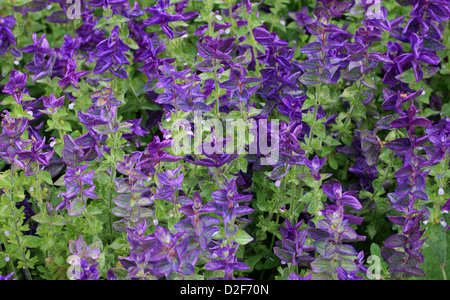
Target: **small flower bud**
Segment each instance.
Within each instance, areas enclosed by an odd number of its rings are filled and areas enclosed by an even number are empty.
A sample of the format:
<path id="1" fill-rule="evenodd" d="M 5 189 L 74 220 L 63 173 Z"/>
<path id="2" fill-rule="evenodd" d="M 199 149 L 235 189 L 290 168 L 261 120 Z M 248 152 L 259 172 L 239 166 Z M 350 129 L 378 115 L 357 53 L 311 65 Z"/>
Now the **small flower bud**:
<path id="1" fill-rule="evenodd" d="M 54 209 L 52 204 L 48 202 L 46 204 L 46 208 L 49 215 L 51 215 L 53 213 Z"/>

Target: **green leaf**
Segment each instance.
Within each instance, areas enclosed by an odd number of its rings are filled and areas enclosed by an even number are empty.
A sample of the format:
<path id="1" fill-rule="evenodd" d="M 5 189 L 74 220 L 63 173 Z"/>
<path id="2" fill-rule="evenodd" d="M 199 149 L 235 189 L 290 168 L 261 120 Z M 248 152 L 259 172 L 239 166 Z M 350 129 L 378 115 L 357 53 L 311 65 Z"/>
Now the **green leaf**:
<path id="1" fill-rule="evenodd" d="M 101 209 L 96 205 L 92 204 L 91 203 L 88 207 L 87 205 L 87 211 L 89 215 L 98 215 L 103 213 Z"/>
<path id="2" fill-rule="evenodd" d="M 47 183 L 50 185 L 53 185 L 53 180 L 50 173 L 51 172 L 45 171 L 41 173 L 42 179 Z"/>
<path id="3" fill-rule="evenodd" d="M 55 181 L 53 185 L 58 186 L 65 186 L 65 184 L 64 180 L 65 174 L 62 175 L 62 176 Z"/>
<path id="4" fill-rule="evenodd" d="M 361 190 L 359 194 L 359 198 L 361 199 L 368 198 L 372 198 L 372 193 L 368 192 L 370 191 L 365 190 Z"/>
<path id="5" fill-rule="evenodd" d="M 77 199 L 73 200 L 68 210 L 68 214 L 71 216 L 78 215 L 82 213 L 85 210 L 86 206 L 85 202 L 80 199 L 81 198 L 75 198 Z"/>
<path id="6" fill-rule="evenodd" d="M 311 263 L 311 266 L 315 272 L 320 273 L 326 272 L 330 270 L 330 261 L 327 259 L 323 259 L 319 258 L 317 259 Z"/>
<path id="7" fill-rule="evenodd" d="M 370 247 L 370 251 L 371 255 L 375 256 L 382 257 L 381 254 L 381 250 L 378 244 L 374 243 L 372 243 Z"/>
<path id="8" fill-rule="evenodd" d="M 248 233 L 241 229 L 239 229 L 233 237 L 233 240 L 239 244 L 241 245 L 245 245 L 253 241 L 253 237 L 251 237 Z"/>
<path id="9" fill-rule="evenodd" d="M 415 74 L 413 70 L 414 69 L 410 69 L 394 77 L 397 79 L 405 83 L 416 83 Z"/>
<path id="10" fill-rule="evenodd" d="M 377 85 L 375 79 L 372 77 L 366 77 L 362 79 L 361 83 L 366 86 L 368 87 L 376 90 L 377 89 Z"/>
<path id="11" fill-rule="evenodd" d="M 318 76 L 315 71 L 308 71 L 310 72 L 306 72 L 299 77 L 299 80 L 302 84 L 307 85 L 316 84 L 321 82 Z"/>
<path id="12" fill-rule="evenodd" d="M 326 135 L 326 130 L 325 125 L 317 122 L 312 124 L 312 130 L 313 134 L 317 135 L 321 140 L 325 139 Z"/>
<path id="13" fill-rule="evenodd" d="M 32 219 L 37 222 L 40 223 L 46 224 L 50 224 L 50 219 L 48 215 L 43 213 L 39 213 L 39 214 L 32 216 Z"/>
<path id="14" fill-rule="evenodd" d="M 34 0 L 16 0 L 13 2 L 14 6 L 21 6 L 33 1 Z"/>
<path id="15" fill-rule="evenodd" d="M 68 223 L 68 221 L 64 217 L 60 215 L 55 215 L 57 216 L 52 217 L 52 220 L 51 224 L 55 226 L 62 226 Z"/>
<path id="16" fill-rule="evenodd" d="M 440 280 L 444 279 L 442 266 L 446 267 L 445 266 L 447 259 L 447 237 L 446 232 L 444 227 L 439 224 L 433 224 L 428 225 L 428 229 L 427 232 L 428 238 L 423 247 L 422 253 L 424 257 L 424 262 L 420 266 L 423 270 L 426 276 L 426 280 Z"/>
<path id="17" fill-rule="evenodd" d="M 41 238 L 37 236 L 27 235 L 23 238 L 23 246 L 29 248 L 36 248 L 40 246 Z"/>
<path id="18" fill-rule="evenodd" d="M 35 98 L 30 96 L 30 95 L 27 94 L 23 94 L 22 97 L 22 101 L 28 101 L 35 100 Z"/>
<path id="19" fill-rule="evenodd" d="M 333 169 L 336 170 L 338 169 L 338 163 L 336 159 L 335 155 L 330 155 L 330 156 L 327 161 L 328 161 L 329 166 Z"/>

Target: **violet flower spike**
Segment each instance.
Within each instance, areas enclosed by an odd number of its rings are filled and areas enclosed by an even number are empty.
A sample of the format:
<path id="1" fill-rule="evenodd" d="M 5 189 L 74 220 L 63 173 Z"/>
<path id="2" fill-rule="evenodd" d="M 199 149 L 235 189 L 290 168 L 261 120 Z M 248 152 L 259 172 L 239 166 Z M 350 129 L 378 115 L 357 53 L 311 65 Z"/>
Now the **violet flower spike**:
<path id="1" fill-rule="evenodd" d="M 304 162 L 310 169 L 312 174 L 313 178 L 317 181 L 321 180 L 321 176 L 318 172 L 323 166 L 326 160 L 326 157 L 325 157 L 321 159 L 316 155 L 312 160 L 305 159 Z"/>
<path id="2" fill-rule="evenodd" d="M 0 17 L 0 56 L 4 54 L 6 52 L 10 45 L 16 45 L 16 43 L 14 35 L 11 29 L 15 25 L 16 21 L 16 19 L 12 16 L 8 16 L 4 17 Z"/>

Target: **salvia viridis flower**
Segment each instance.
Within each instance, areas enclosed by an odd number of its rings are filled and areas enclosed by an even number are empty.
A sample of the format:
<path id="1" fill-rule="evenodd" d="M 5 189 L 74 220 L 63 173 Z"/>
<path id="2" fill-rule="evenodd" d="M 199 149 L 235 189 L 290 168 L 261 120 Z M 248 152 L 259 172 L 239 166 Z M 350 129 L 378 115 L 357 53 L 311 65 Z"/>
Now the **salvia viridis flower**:
<path id="1" fill-rule="evenodd" d="M 250 270 L 250 267 L 243 262 L 239 262 L 235 254 L 239 246 L 235 243 L 231 243 L 233 244 L 228 244 L 223 247 L 219 247 L 213 252 L 217 255 L 218 259 L 212 261 L 206 264 L 205 267 L 208 270 L 223 270 L 224 274 L 223 278 L 215 278 L 218 279 L 228 280 L 241 279 L 247 279 L 245 278 L 234 278 L 234 271 Z"/>
<path id="2" fill-rule="evenodd" d="M 14 274 L 14 272 L 12 272 L 4 276 L 0 275 L 0 280 L 17 280 L 17 278 L 13 278 Z"/>
<path id="3" fill-rule="evenodd" d="M 216 208 L 216 214 L 222 216 L 225 223 L 228 223 L 231 219 L 245 215 L 249 214 L 255 210 L 247 205 L 240 205 L 239 202 L 249 202 L 252 198 L 252 194 L 241 194 L 237 191 L 237 187 L 236 180 L 232 177 L 227 184 L 226 189 L 221 189 L 213 192 L 211 196 L 213 197 L 214 201 L 211 205 Z"/>
<path id="4" fill-rule="evenodd" d="M 189 243 L 194 245 L 191 247 L 197 247 L 196 244 L 202 250 L 206 250 L 209 242 L 211 241 L 213 235 L 219 231 L 217 224 L 221 221 L 219 219 L 211 216 L 201 216 L 215 212 L 216 208 L 208 204 L 203 204 L 200 194 L 198 192 L 194 192 L 192 201 L 190 198 L 183 196 L 178 198 L 177 202 L 184 205 L 178 210 L 187 217 L 173 226 L 180 232 L 184 232 L 187 234 L 193 236 Z"/>
<path id="5" fill-rule="evenodd" d="M 101 246 L 101 242 L 95 242 L 89 245 L 88 245 L 81 235 L 77 240 L 71 240 L 69 243 L 69 247 L 71 254 L 67 259 L 67 261 L 70 265 L 68 272 L 70 272 L 69 278 L 73 277 L 72 278 L 76 280 L 99 280 L 99 273 L 98 269 L 99 262 L 99 258 L 101 254 L 100 248 Z"/>
<path id="6" fill-rule="evenodd" d="M 28 73 L 22 73 L 14 69 L 13 69 L 10 75 L 10 78 L 8 82 L 4 87 L 2 91 L 3 92 L 12 95 L 18 104 L 22 103 L 23 94 L 28 94 L 28 89 L 26 88 L 27 78 Z"/>
<path id="7" fill-rule="evenodd" d="M 130 64 L 125 54 L 129 50 L 129 46 L 122 41 L 119 36 L 119 27 L 115 26 L 111 32 L 110 36 L 99 43 L 96 48 L 97 48 L 96 56 L 97 58 L 96 65 L 93 72 L 95 74 L 104 74 L 108 69 L 113 74 L 118 77 L 125 79 L 127 79 L 128 75 L 126 69 L 122 66 Z"/>
<path id="8" fill-rule="evenodd" d="M 11 45 L 16 45 L 16 41 L 13 33 L 11 29 L 15 24 L 16 23 L 16 19 L 12 16 L 8 16 L 4 17 L 0 17 L 0 55 L 3 55 L 8 49 Z"/>

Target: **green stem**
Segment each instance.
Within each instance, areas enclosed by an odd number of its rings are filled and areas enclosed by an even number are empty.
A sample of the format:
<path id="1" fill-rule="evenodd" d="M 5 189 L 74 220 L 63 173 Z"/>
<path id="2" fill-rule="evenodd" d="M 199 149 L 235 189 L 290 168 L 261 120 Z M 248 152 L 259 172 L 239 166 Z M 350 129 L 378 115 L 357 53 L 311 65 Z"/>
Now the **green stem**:
<path id="1" fill-rule="evenodd" d="M 358 88 L 357 93 L 353 102 L 351 103 L 349 112 L 347 117 L 344 123 L 344 132 L 346 132 L 348 127 L 349 126 L 351 121 L 352 115 L 355 105 L 354 103 L 357 103 L 359 100 L 361 92 L 361 85 L 360 81 L 357 81 L 356 83 Z"/>
<path id="2" fill-rule="evenodd" d="M 42 191 L 41 186 L 42 179 L 41 178 L 41 173 L 39 168 L 39 164 L 37 164 L 35 171 L 36 172 L 35 191 L 34 191 L 36 195 L 37 201 L 38 199 L 38 204 L 40 211 L 41 211 L 45 211 L 45 207 L 43 207 Z M 32 202 L 36 213 L 39 212 L 38 208 L 35 203 L 34 199 L 35 197 L 32 197 Z"/>
<path id="3" fill-rule="evenodd" d="M 108 225 L 110 236 L 113 237 L 113 215 L 112 211 L 113 205 L 113 192 L 114 184 L 116 177 L 116 166 L 117 160 L 115 155 L 115 151 L 110 151 L 112 159 L 110 179 L 109 186 L 109 192 L 108 203 L 109 211 Z M 113 135 L 114 143 L 114 148 L 110 150 L 115 150 L 117 146 L 117 133 L 116 131 Z"/>
<path id="4" fill-rule="evenodd" d="M 17 271 L 14 265 L 13 260 L 10 255 L 9 256 L 10 251 L 8 251 L 7 241 L 5 236 L 4 233 L 0 233 L 2 240 L 2 242 L 5 248 L 5 250 L 9 258 L 9 262 L 11 270 L 11 272 L 14 272 L 14 274 L 16 277 L 17 279 Z"/>
<path id="5" fill-rule="evenodd" d="M 12 190 L 14 186 L 14 176 L 13 169 L 11 169 L 10 184 L 11 182 L 11 189 L 9 192 L 10 196 L 9 207 L 11 212 L 14 234 L 19 247 L 21 256 L 24 263 L 28 262 L 27 261 L 24 251 L 24 246 L 23 248 L 22 242 L 18 234 L 19 230 L 17 226 L 17 221 L 16 223 L 17 218 L 16 211 L 13 206 L 13 203 L 15 203 L 13 198 L 13 194 Z M 29 268 L 25 265 L 23 269 L 24 269 L 27 276 L 28 280 L 32 280 L 32 277 Z"/>
<path id="6" fill-rule="evenodd" d="M 292 184 L 292 188 L 291 197 L 290 205 L 289 218 L 291 222 L 292 222 L 294 218 L 295 206 L 294 208 L 295 202 L 294 204 L 295 200 L 294 200 L 296 197 L 296 186 L 298 185 Z"/>
<path id="7" fill-rule="evenodd" d="M 215 112 L 218 117 L 220 116 L 219 107 L 220 109 L 219 98 L 219 82 L 217 72 L 217 64 L 215 58 L 213 61 L 214 68 L 213 71 L 214 71 L 215 89 L 216 98 L 215 105 Z"/>
<path id="8" fill-rule="evenodd" d="M 319 97 L 319 93 L 321 88 L 321 83 L 319 83 L 316 88 L 315 93 L 314 111 L 313 116 L 313 120 L 311 125 L 311 129 L 308 138 L 307 143 L 307 147 L 306 151 L 310 151 L 309 150 L 310 149 L 313 137 L 312 129 L 312 125 L 316 122 L 318 113 L 318 108 L 320 101 Z M 309 154 L 313 154 L 313 152 L 312 150 Z M 305 169 L 305 167 L 307 166 L 303 165 Z M 308 153 L 306 153 L 307 156 Z"/>
<path id="9" fill-rule="evenodd" d="M 440 266 L 442 267 L 441 268 L 444 280 L 448 280 L 447 279 L 445 268 L 445 264 Z"/>

